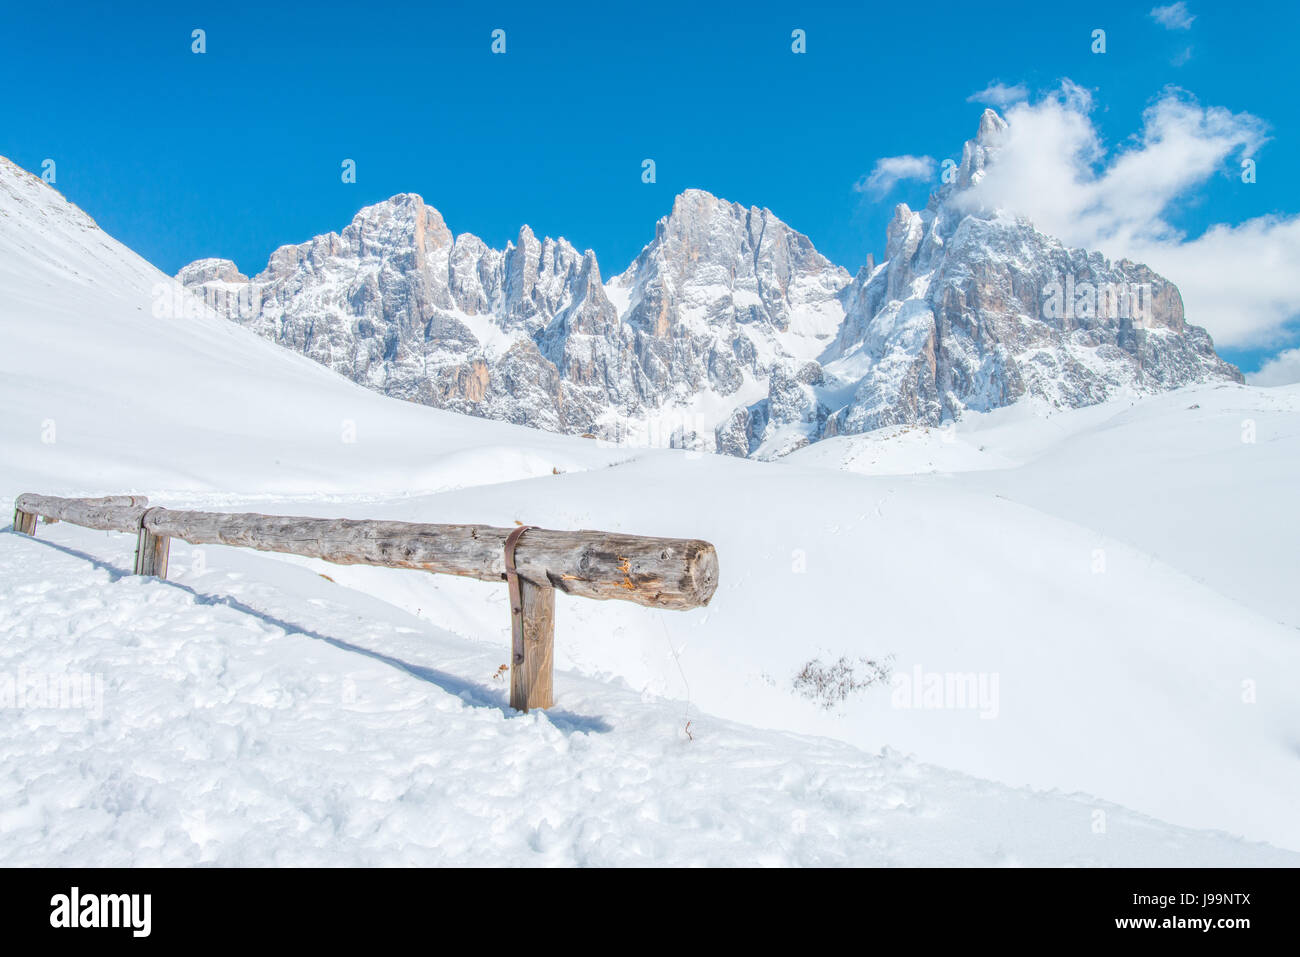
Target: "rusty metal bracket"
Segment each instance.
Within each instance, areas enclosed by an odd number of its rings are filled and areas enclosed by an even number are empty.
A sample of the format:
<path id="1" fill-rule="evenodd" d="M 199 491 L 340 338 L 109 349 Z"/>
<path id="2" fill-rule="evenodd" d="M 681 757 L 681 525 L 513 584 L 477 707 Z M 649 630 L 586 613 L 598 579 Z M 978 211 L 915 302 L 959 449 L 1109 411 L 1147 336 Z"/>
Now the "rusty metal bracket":
<path id="1" fill-rule="evenodd" d="M 511 612 L 513 660 L 515 664 L 522 664 L 524 660 L 524 638 L 522 598 L 522 592 L 514 558 L 515 549 L 519 540 L 525 532 L 537 526 L 521 525 L 512 530 L 507 536 L 504 546 L 504 557 Z"/>

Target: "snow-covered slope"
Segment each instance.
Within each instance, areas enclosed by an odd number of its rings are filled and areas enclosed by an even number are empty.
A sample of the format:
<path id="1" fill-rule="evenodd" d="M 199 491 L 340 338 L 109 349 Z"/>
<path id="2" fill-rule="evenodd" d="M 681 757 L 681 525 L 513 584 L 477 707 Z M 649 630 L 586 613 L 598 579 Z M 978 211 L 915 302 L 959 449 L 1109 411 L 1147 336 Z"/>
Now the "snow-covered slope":
<path id="1" fill-rule="evenodd" d="M 509 644 L 505 589 L 483 583 L 177 544 L 169 584 L 121 575 L 133 547 L 128 537 L 43 525 L 36 540 L 0 533 L 0 676 L 102 674 L 103 715 L 33 708 L 10 712 L 0 733 L 0 856 L 4 861 L 463 862 L 478 852 L 520 862 L 1289 863 L 1296 857 L 1181 824 L 1300 849 L 1296 628 L 1278 581 L 1296 572 L 1295 552 L 1263 531 L 1234 557 L 1257 573 L 1253 591 L 1233 591 L 1224 559 L 1191 569 L 1162 544 L 1182 520 L 1228 538 L 1235 508 L 1290 510 L 1282 480 L 1299 462 L 1289 393 L 1236 387 L 1176 393 L 1168 400 L 1200 406 L 1156 455 L 1141 451 L 1169 426 L 1170 407 L 1147 400 L 1120 414 L 1131 434 L 1106 454 L 1133 454 L 1132 486 L 1151 503 L 1148 525 L 1091 525 L 1122 465 L 1069 459 L 1071 442 L 1103 441 L 1105 407 L 1004 425 L 1002 488 L 986 486 L 994 471 L 866 476 L 822 461 L 765 463 L 679 452 L 622 450 L 381 398 L 222 319 L 152 314 L 167 281 L 34 178 L 0 166 L 0 494 L 143 491 L 160 504 L 254 505 L 262 511 L 595 528 L 709 538 L 719 547 L 722 583 L 709 608 L 683 614 L 561 597 L 557 610 L 558 710 L 521 718 L 503 713 L 504 690 L 491 677 Z M 1183 471 L 1249 417 L 1266 457 L 1222 459 L 1194 514 L 1164 511 Z M 867 657 L 922 685 L 906 703 L 887 680 L 823 707 L 795 679 L 844 658 L 861 680 Z M 973 699 L 929 708 L 925 677 L 974 675 Z M 1046 510 L 1058 473 L 1030 474 L 1054 455 L 1075 475 L 1070 509 Z M 870 456 L 873 434 L 825 444 Z"/>
<path id="2" fill-rule="evenodd" d="M 890 427 L 865 435 L 830 440 L 798 452 L 790 461 L 876 475 L 930 473 L 934 481 L 978 489 L 1096 531 L 1100 549 L 1108 541 L 1120 541 L 1290 628 L 1300 629 L 1300 591 L 1294 587 L 1300 563 L 1290 545 L 1300 540 L 1300 510 L 1291 501 L 1300 472 L 1300 386 L 1259 389 L 1223 383 L 1190 388 L 1155 397 L 1121 399 L 1067 414 L 1017 405 L 939 428 Z"/>
<path id="3" fill-rule="evenodd" d="M 355 476 L 364 473 L 369 495 L 400 494 L 605 465 L 622 454 L 494 422 L 470 422 L 464 417 L 389 401 L 198 306 L 182 288 L 103 232 L 85 214 L 39 180 L 0 157 L 0 318 L 4 347 L 0 352 L 6 414 L 0 418 L 0 455 L 9 467 L 20 466 L 30 483 L 64 489 L 124 487 L 157 493 L 185 489 L 250 489 L 247 478 L 256 472 L 261 493 L 358 491 Z"/>

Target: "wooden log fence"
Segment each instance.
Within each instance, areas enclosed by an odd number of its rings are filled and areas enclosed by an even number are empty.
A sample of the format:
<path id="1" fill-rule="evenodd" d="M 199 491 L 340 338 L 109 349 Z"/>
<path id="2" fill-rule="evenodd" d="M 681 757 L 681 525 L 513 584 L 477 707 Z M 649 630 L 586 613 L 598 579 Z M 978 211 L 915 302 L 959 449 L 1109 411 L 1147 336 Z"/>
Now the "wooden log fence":
<path id="1" fill-rule="evenodd" d="M 221 544 L 318 558 L 336 564 L 360 564 L 455 575 L 509 585 L 512 643 L 510 705 L 520 711 L 553 705 L 555 591 L 598 600 L 624 600 L 651 607 L 685 610 L 706 605 L 717 589 L 718 561 L 714 546 L 702 540 L 659 538 L 595 531 L 563 531 L 524 526 L 511 529 L 480 525 L 443 525 L 381 520 L 328 519 L 151 508 L 145 496 L 65 498 L 27 493 L 15 499 L 13 530 L 34 536 L 37 518 L 137 535 L 134 574 L 166 578 L 170 540 L 174 537 L 195 545 Z"/>

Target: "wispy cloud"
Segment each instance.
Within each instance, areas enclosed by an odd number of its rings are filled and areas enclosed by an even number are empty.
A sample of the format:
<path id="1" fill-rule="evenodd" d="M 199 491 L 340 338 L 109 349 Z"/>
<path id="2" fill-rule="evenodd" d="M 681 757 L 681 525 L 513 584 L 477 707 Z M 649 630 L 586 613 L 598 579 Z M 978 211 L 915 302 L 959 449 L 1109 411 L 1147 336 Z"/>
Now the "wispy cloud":
<path id="1" fill-rule="evenodd" d="M 1265 123 L 1250 114 L 1203 106 L 1183 90 L 1167 90 L 1143 113 L 1141 129 L 1120 148 L 1107 149 L 1091 118 L 1091 97 L 1080 87 L 1066 80 L 1060 90 L 1037 102 L 1016 104 L 1005 112 L 1009 127 L 983 179 L 961 199 L 969 205 L 1000 208 L 1029 218 L 1038 228 L 1071 246 L 1099 250 L 1108 256 L 1143 261 L 1181 287 L 1189 321 L 1207 327 L 1220 345 L 1241 346 L 1271 345 L 1285 340 L 1288 325 L 1300 316 L 1300 285 L 1293 280 L 1300 271 L 1300 215 L 1263 216 L 1238 223 L 1218 223 L 1191 239 L 1172 224 L 1180 207 L 1196 198 L 1214 177 L 1239 177 L 1245 161 L 1267 140 Z"/>
<path id="2" fill-rule="evenodd" d="M 1276 386 L 1300 383 L 1300 347 L 1281 352 L 1280 354 L 1264 362 L 1258 372 L 1246 374 L 1248 384 L 1260 386 Z"/>
<path id="3" fill-rule="evenodd" d="M 868 193 L 879 197 L 886 194 L 899 182 L 906 180 L 924 180 L 933 178 L 936 160 L 929 156 L 902 155 L 879 159 L 870 173 L 861 178 L 854 186 L 854 191 Z"/>
<path id="4" fill-rule="evenodd" d="M 1195 14 L 1191 14 L 1184 0 L 1179 1 L 1165 6 L 1157 6 L 1150 11 L 1150 16 L 1168 30 L 1186 30 L 1190 28 L 1195 18 Z"/>
<path id="5" fill-rule="evenodd" d="M 972 94 L 967 98 L 967 102 L 983 104 L 1004 108 L 1013 103 L 1025 100 L 1028 95 L 1028 89 L 1022 84 L 1008 85 L 995 81 L 988 85 L 985 89 Z"/>

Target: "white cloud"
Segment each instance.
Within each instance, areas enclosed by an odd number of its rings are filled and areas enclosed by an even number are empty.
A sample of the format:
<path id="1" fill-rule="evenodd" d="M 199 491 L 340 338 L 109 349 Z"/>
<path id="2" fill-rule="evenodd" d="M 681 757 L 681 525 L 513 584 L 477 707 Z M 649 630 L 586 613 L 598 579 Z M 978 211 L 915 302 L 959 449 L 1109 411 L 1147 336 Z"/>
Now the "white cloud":
<path id="1" fill-rule="evenodd" d="M 1285 351 L 1266 361 L 1258 372 L 1246 374 L 1247 382 L 1252 385 L 1261 386 L 1279 386 L 1300 383 L 1300 347 Z"/>
<path id="2" fill-rule="evenodd" d="M 1099 250 L 1109 256 L 1144 262 L 1180 286 L 1189 321 L 1207 327 L 1220 346 L 1261 346 L 1281 342 L 1283 327 L 1300 312 L 1300 216 L 1266 216 L 1235 224 L 1221 223 L 1190 239 L 1169 223 L 1171 213 L 1216 175 L 1239 176 L 1242 159 L 1252 156 L 1267 139 L 1263 122 L 1249 114 L 1202 106 L 1183 91 L 1168 90 L 1144 112 L 1141 130 L 1120 148 L 1108 150 L 1092 122 L 1090 94 L 1067 79 L 1059 91 L 1038 102 L 1013 105 L 1006 113 L 1009 129 L 1001 136 L 996 160 L 986 168 L 984 178 L 963 196 L 967 204 L 1004 209 L 1029 218 L 1038 228 L 1072 246 Z"/>
<path id="3" fill-rule="evenodd" d="M 1151 17 L 1168 30 L 1188 30 L 1196 16 L 1190 13 L 1184 0 L 1179 1 L 1165 6 L 1154 7 L 1150 12 Z"/>
<path id="4" fill-rule="evenodd" d="M 967 102 L 991 105 L 1000 108 L 1004 108 L 1015 102 L 1026 99 L 1028 95 L 1028 90 L 1023 84 L 1009 85 L 996 81 L 991 83 L 984 89 L 973 94 L 967 98 Z"/>
<path id="5" fill-rule="evenodd" d="M 935 159 L 929 156 L 903 155 L 879 159 L 870 173 L 860 179 L 854 186 L 856 192 L 868 192 L 881 197 L 887 193 L 899 182 L 905 180 L 925 180 L 933 177 L 935 168 Z"/>

